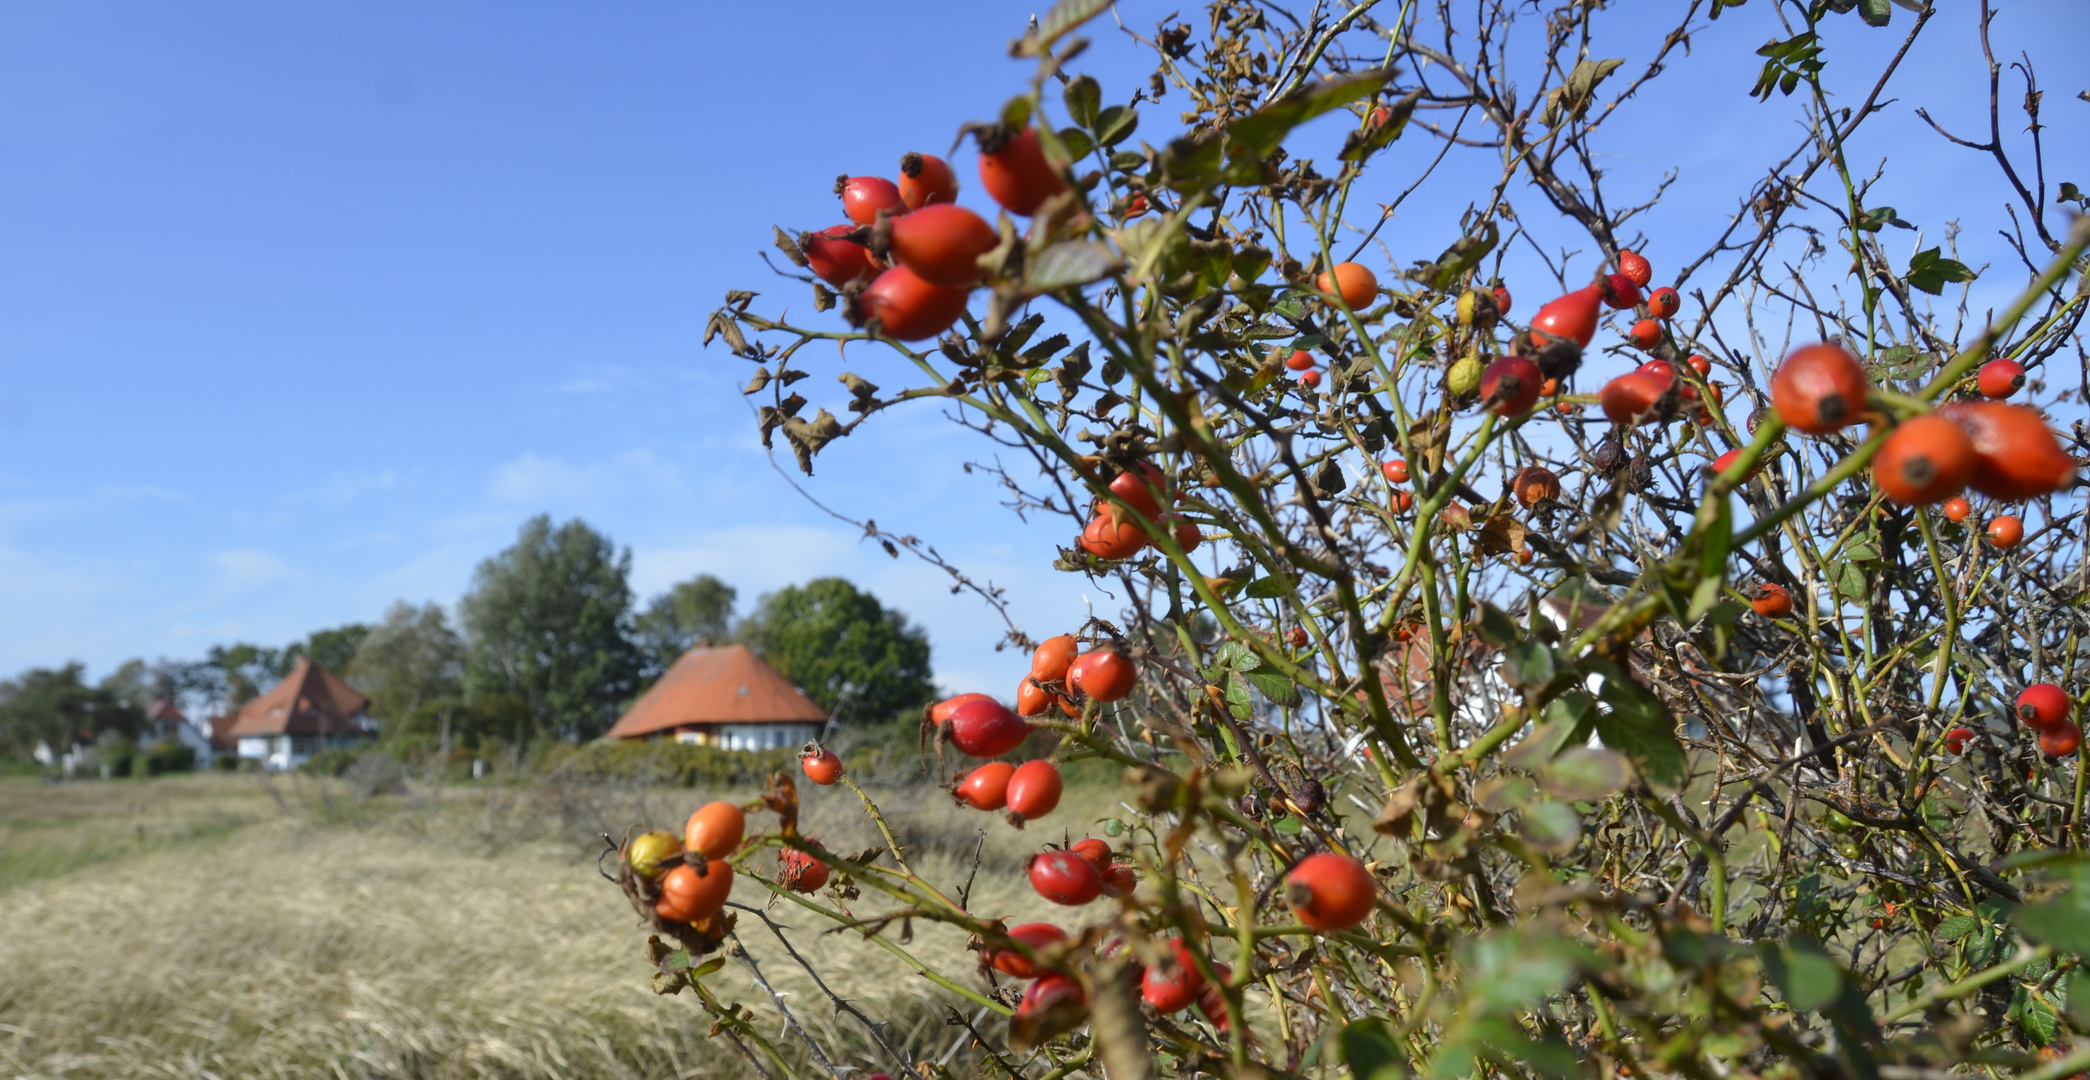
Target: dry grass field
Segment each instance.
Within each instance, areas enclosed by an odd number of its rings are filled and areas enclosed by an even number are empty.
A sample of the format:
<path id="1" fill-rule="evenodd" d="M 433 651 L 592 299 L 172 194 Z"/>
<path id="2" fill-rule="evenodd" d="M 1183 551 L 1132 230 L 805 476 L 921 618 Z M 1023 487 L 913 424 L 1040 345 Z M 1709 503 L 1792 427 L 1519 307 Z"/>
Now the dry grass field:
<path id="1" fill-rule="evenodd" d="M 442 793 L 358 799 L 332 781 L 204 776 L 66 785 L 0 780 L 0 1073 L 10 1077 L 479 1076 L 666 1077 L 751 1075 L 692 999 L 651 994 L 641 932 L 620 893 L 595 873 L 596 835 L 635 823 L 676 824 L 700 801 L 752 793 L 460 786 Z M 781 906 L 770 908 L 837 991 L 886 1024 L 883 1041 L 911 1060 L 946 1059 L 962 1072 L 971 1051 L 963 1029 L 944 1023 L 952 996 L 852 934 L 814 935 L 821 927 Z M 985 815 L 960 813 L 932 786 L 879 794 L 924 875 L 955 888 L 966 877 L 981 830 L 986 834 L 974 910 L 1050 918 L 1021 876 L 1021 854 L 1051 837 L 1040 826 L 1021 836 Z M 754 963 L 803 1023 L 863 1072 L 900 1070 L 857 1020 L 836 1012 L 758 917 L 743 912 L 738 933 Z M 876 837 L 846 789 L 808 792 L 807 829 L 837 849 L 868 846 Z M 970 985 L 981 986 L 955 934 L 918 925 L 908 949 Z M 741 964 L 708 979 L 727 1000 L 747 1003 L 785 1045 L 777 1010 Z M 1072 792 L 1052 824 L 1078 830 L 1110 806 L 1103 793 Z M 744 881 L 734 899 L 757 904 L 760 890 Z M 881 910 L 871 893 L 857 906 Z"/>

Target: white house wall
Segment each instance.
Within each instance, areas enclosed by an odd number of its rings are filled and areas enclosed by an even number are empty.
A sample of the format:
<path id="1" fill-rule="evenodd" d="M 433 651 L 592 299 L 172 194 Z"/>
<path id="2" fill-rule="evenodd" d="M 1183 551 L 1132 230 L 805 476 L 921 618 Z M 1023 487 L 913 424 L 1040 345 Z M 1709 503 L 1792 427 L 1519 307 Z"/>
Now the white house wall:
<path id="1" fill-rule="evenodd" d="M 753 751 L 795 748 L 820 735 L 823 725 L 816 723 L 766 723 L 762 724 L 729 724 L 718 727 L 714 745 L 727 750 Z M 696 742 L 697 738 L 693 733 L 682 736 L 682 741 Z"/>

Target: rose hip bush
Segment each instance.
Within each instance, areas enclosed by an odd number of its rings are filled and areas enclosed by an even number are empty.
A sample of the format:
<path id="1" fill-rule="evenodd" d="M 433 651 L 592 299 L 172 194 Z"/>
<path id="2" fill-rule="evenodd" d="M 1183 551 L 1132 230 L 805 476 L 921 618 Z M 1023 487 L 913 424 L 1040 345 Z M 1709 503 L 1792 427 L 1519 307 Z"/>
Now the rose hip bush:
<path id="1" fill-rule="evenodd" d="M 2050 199 L 2033 67 L 1995 61 L 1985 6 L 1974 41 L 1991 71 L 1987 141 L 1936 125 L 1935 154 L 1981 155 L 1996 184 L 1962 202 L 2001 229 L 2012 260 L 1971 266 L 1881 201 L 1885 181 L 1851 141 L 1900 94 L 1934 89 L 1902 64 L 1936 13 L 1900 0 L 1664 4 L 1676 25 L 1643 56 L 1605 58 L 1624 20 L 1594 4 L 1360 4 L 1302 11 L 1228 0 L 1135 37 L 1156 59 L 1149 84 L 1117 97 L 1076 67 L 1101 0 L 1063 0 L 1013 47 L 1037 66 L 1027 90 L 962 131 L 978 149 L 977 183 L 934 154 L 896 146 L 899 177 L 843 176 L 834 208 L 810 177 L 803 229 L 778 232 L 786 308 L 807 288 L 821 317 L 787 325 L 756 292 L 732 293 L 706 332 L 749 364 L 764 444 L 781 439 L 805 472 L 842 437 L 894 410 L 940 410 L 1025 467 L 987 466 L 1024 522 L 1062 539 L 1056 568 L 1109 586 L 1124 608 L 1037 641 L 1011 623 L 1004 644 L 1033 655 L 1015 687 L 974 687 L 923 717 L 924 753 L 964 804 L 1018 827 L 1056 812 L 1068 762 L 1109 761 L 1139 820 L 1065 848 L 1038 834 L 1028 881 L 1063 917 L 1014 927 L 966 907 L 964 883 L 927 880 L 842 760 L 817 744 L 755 804 L 699 809 L 684 837 L 633 830 L 619 879 L 655 935 L 656 988 L 694 994 L 751 1067 L 774 1076 L 832 1061 L 787 1014 L 782 1030 L 710 984 L 740 906 L 781 903 L 883 941 L 895 964 L 1007 1018 L 965 1067 L 990 1073 L 1089 1074 L 1927 1077 L 1974 1069 L 2052 1080 L 2090 1066 L 2090 871 L 2083 868 L 2084 512 L 2084 223 L 2072 183 Z M 1641 230 L 1673 188 L 1614 193 L 1598 165 L 1607 155 L 1660 153 L 1661 139 L 1612 121 L 1622 103 L 1661 97 L 1664 72 L 1736 44 L 1716 19 L 1777 10 L 1753 95 L 1803 121 L 1753 176 L 1682 177 L 1695 204 L 1733 207 L 1694 259 Z M 798 782 L 853 788 L 886 844 L 860 855 L 827 850 L 798 832 Z M 1459 176 L 1457 240 L 1413 251 L 1397 208 Z M 927 920 L 962 928 L 974 954 L 931 955 L 893 928 Z M 866 530 L 937 564 L 1007 618 L 1002 598 L 921 543 Z M 1896 38 L 1867 71 L 1825 44 L 1867 33 Z M 919 1078 L 946 1068 L 895 1053 L 878 1067 Z M 2023 81 L 2023 132 L 1998 86 Z"/>

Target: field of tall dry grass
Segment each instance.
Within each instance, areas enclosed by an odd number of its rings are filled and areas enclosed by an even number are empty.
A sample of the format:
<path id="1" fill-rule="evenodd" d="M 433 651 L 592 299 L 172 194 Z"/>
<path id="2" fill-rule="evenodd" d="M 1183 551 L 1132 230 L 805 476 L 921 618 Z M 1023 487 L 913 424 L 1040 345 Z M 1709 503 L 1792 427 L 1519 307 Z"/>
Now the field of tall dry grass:
<path id="1" fill-rule="evenodd" d="M 708 798 L 747 798 L 752 792 L 492 785 L 362 799 L 335 781 L 205 775 L 148 781 L 54 785 L 0 780 L 0 1073 L 13 1077 L 455 1076 L 698 1077 L 753 1075 L 692 1000 L 651 993 L 641 931 L 620 893 L 596 873 L 597 835 L 638 823 L 673 825 Z M 836 1009 L 755 913 L 741 913 L 738 934 L 748 956 L 708 980 L 770 1022 L 779 1043 L 802 1055 L 756 972 L 825 1046 L 842 1048 L 841 1070 L 899 1073 L 892 1056 L 943 1061 L 964 1073 L 974 1051 L 964 1027 L 946 1024 L 959 1000 L 852 934 L 830 934 L 785 907 L 768 907 L 833 988 L 883 1025 L 877 1033 Z M 962 883 L 980 849 L 975 909 L 1024 919 L 1053 916 L 1022 879 L 1024 852 L 1111 811 L 1108 795 L 1071 792 L 1048 837 L 1040 826 L 1020 835 L 985 815 L 960 812 L 931 785 L 877 793 L 918 868 L 934 881 Z M 807 792 L 807 830 L 836 849 L 869 847 L 877 838 L 848 791 Z M 920 925 L 907 949 L 976 985 L 958 937 Z M 757 905 L 765 894 L 743 881 L 734 900 Z"/>

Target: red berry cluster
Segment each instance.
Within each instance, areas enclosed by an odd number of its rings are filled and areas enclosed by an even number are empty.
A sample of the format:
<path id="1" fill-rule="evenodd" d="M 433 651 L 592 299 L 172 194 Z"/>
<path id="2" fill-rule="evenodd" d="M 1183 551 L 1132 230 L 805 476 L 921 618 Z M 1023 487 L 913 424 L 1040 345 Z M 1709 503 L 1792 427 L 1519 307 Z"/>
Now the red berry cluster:
<path id="1" fill-rule="evenodd" d="M 932 155 L 911 152 L 901 157 L 899 182 L 873 176 L 841 176 L 834 187 L 849 223 L 799 235 L 796 243 L 805 266 L 824 281 L 843 290 L 852 322 L 901 341 L 921 341 L 943 333 L 964 313 L 970 293 L 987 275 L 979 260 L 1001 243 L 997 228 L 979 214 L 955 203 L 960 184 L 948 163 Z M 1068 187 L 1063 171 L 1048 161 L 1032 129 L 1012 130 L 996 126 L 979 132 L 981 185 L 1007 211 L 1027 217 Z M 1145 199 L 1123 209 L 1127 218 L 1146 211 Z"/>
<path id="2" fill-rule="evenodd" d="M 1107 489 L 1115 499 L 1098 499 L 1093 506 L 1093 514 L 1077 542 L 1081 550 L 1104 560 L 1130 559 L 1152 542 L 1139 517 L 1168 528 L 1185 555 L 1200 546 L 1203 536 L 1197 524 L 1172 511 L 1163 512 L 1163 501 L 1172 505 L 1178 498 L 1164 474 L 1151 463 L 1142 461 L 1112 478 Z"/>

